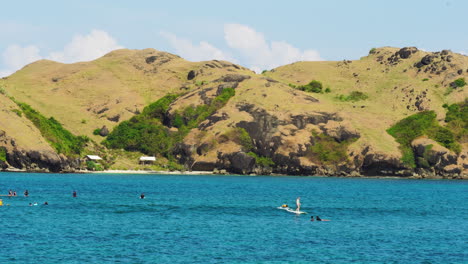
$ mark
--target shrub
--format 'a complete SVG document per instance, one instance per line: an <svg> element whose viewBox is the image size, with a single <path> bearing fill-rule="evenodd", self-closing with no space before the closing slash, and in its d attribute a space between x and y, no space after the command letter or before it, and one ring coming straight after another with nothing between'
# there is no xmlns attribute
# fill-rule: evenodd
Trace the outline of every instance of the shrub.
<svg viewBox="0 0 468 264"><path fill-rule="evenodd" d="M373 54L376 53L376 48L371 48L369 52L369 54Z"/></svg>
<svg viewBox="0 0 468 264"><path fill-rule="evenodd" d="M94 130L93 131L93 135L99 135L101 130L102 129L98 128Z"/></svg>
<svg viewBox="0 0 468 264"><path fill-rule="evenodd" d="M255 158L256 164L262 167L271 167L275 165L271 158L267 157L259 156L255 153L253 152L248 152L247 155L248 155Z"/></svg>
<svg viewBox="0 0 468 264"><path fill-rule="evenodd" d="M75 155L79 155L83 150L86 143L89 142L89 138L85 136L76 136L64 128L62 126L59 122L52 117L48 118L45 117L35 110L30 106L24 103L16 102L22 110L25 115L39 130L44 138L60 153L71 156Z"/></svg>
<svg viewBox="0 0 468 264"><path fill-rule="evenodd" d="M179 95L177 94L168 94L155 102L149 105L144 108L141 115L144 116L154 118L161 120L163 120L164 117L169 108L170 104L174 102L175 100Z"/></svg>
<svg viewBox="0 0 468 264"><path fill-rule="evenodd" d="M5 147L0 147L0 161L1 161L5 162L7 159L7 152Z"/></svg>
<svg viewBox="0 0 468 264"><path fill-rule="evenodd" d="M466 82L464 78L458 78L460 79L456 79L453 83L455 86L460 88L465 86L466 84Z"/></svg>
<svg viewBox="0 0 468 264"><path fill-rule="evenodd" d="M299 86L296 88L303 91L317 93L321 93L322 91L323 86L321 82L314 80L312 80L312 81L305 85Z"/></svg>
<svg viewBox="0 0 468 264"><path fill-rule="evenodd" d="M464 143L468 142L468 100L465 100L465 102L457 104L453 104L446 107L447 111L445 119L445 122L447 122L447 127L453 132L455 137L459 142Z"/></svg>
<svg viewBox="0 0 468 264"><path fill-rule="evenodd" d="M339 142L334 139L334 138L324 134L318 134L314 131L312 134L314 138L314 143L309 150L311 158L323 164L331 164L336 165L342 162L348 161L347 150L348 146L355 140L350 140Z"/></svg>
<svg viewBox="0 0 468 264"><path fill-rule="evenodd" d="M421 80L424 82L430 80L427 78L425 78Z"/></svg>
<svg viewBox="0 0 468 264"><path fill-rule="evenodd" d="M16 116L22 117L22 111L18 109L12 109L14 110L10 110L18 115Z"/></svg>
<svg viewBox="0 0 468 264"><path fill-rule="evenodd" d="M341 101L346 102L350 101L351 102L355 102L368 99L368 95L362 92L358 91L353 91L348 95L338 95L336 98Z"/></svg>
<svg viewBox="0 0 468 264"><path fill-rule="evenodd" d="M220 137L220 143L222 143L230 140L242 146L242 150L246 152L252 151L254 147L252 141L252 140L248 132L243 128L239 127L235 127L230 130Z"/></svg>
<svg viewBox="0 0 468 264"><path fill-rule="evenodd" d="M441 144L441 145L455 151L459 151L459 146L453 134L449 129L442 127L437 123L435 111L424 111L402 119L386 131L393 136L400 145L400 148L403 154L402 161L407 165L414 168L416 165L414 155L411 146L411 142L418 137L425 135Z"/></svg>
<svg viewBox="0 0 468 264"><path fill-rule="evenodd" d="M98 163L96 163L92 161L86 161L86 167L88 170L97 171L103 171L103 167Z"/></svg>
<svg viewBox="0 0 468 264"><path fill-rule="evenodd" d="M331 90L328 86L325 90L325 93L330 93L331 91Z"/></svg>

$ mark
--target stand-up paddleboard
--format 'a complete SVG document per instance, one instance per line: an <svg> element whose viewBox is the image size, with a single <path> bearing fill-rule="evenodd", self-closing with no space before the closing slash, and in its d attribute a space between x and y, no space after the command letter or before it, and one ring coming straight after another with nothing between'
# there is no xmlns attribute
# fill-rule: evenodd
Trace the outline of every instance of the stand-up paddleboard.
<svg viewBox="0 0 468 264"><path fill-rule="evenodd" d="M288 207L277 207L277 208L291 213L300 214L307 214L307 212L301 211L297 211Z"/></svg>

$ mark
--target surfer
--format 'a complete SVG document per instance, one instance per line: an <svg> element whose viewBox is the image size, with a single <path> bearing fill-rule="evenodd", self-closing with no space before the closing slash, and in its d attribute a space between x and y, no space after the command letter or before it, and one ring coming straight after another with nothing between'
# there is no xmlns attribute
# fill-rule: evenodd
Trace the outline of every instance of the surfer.
<svg viewBox="0 0 468 264"><path fill-rule="evenodd" d="M24 195L26 197L28 197L29 193L28 190L25 190Z"/></svg>
<svg viewBox="0 0 468 264"><path fill-rule="evenodd" d="M44 205L48 205L48 204L47 200L44 204Z"/></svg>
<svg viewBox="0 0 468 264"><path fill-rule="evenodd" d="M296 207L297 205L296 211L300 211L300 207L301 205L300 201L300 197L297 197L296 202Z"/></svg>
<svg viewBox="0 0 468 264"><path fill-rule="evenodd" d="M288 205L286 204L284 204L280 207L284 208L288 208Z"/></svg>
<svg viewBox="0 0 468 264"><path fill-rule="evenodd" d="M144 193L141 193L140 198L140 199L144 199L145 197Z"/></svg>
<svg viewBox="0 0 468 264"><path fill-rule="evenodd" d="M74 190L72 195L75 199L77 196L77 192L75 191Z"/></svg>
<svg viewBox="0 0 468 264"><path fill-rule="evenodd" d="M311 217L310 221L314 221L314 216L311 216Z"/></svg>

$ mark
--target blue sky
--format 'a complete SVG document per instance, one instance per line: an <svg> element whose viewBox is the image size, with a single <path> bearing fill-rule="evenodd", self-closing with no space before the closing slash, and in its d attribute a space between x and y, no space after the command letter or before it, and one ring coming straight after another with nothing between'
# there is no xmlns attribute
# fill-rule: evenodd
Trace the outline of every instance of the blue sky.
<svg viewBox="0 0 468 264"><path fill-rule="evenodd" d="M2 3L2 14L0 18L0 76L6 76L34 60L45 58L69 63L95 59L113 49L122 47L134 49L153 48L178 54L190 60L227 59L256 70L268 69L297 60L331 60L354 59L365 56L370 48L385 46L414 46L430 51L449 49L455 52L468 53L468 28L466 20L468 1L458 0L403 0L385 1L381 0L327 1L220 1L91 1L87 0L77 1L25 1L18 0Z"/></svg>

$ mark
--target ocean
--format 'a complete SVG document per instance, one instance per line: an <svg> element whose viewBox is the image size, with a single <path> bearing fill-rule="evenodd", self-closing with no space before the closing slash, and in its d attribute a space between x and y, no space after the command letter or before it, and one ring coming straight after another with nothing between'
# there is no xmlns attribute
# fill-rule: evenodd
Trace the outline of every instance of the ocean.
<svg viewBox="0 0 468 264"><path fill-rule="evenodd" d="M452 180L420 180L377 178L362 178L253 176L86 174L43 174L2 172L0 176L0 194L5 195L9 189L16 190L19 197L2 197L4 206L0 206L0 263L468 263L468 182ZM301 209L309 214L297 215L276 208L287 202L294 209L296 197L301 197ZM310 216L319 216L330 221L310 221ZM29 190L29 197L22 196L25 189ZM77 198L72 197L72 191L77 191ZM141 193L145 193L145 199L139 199Z"/></svg>

